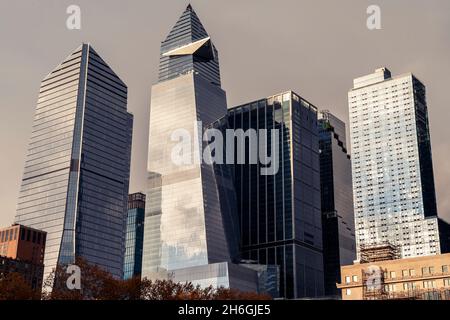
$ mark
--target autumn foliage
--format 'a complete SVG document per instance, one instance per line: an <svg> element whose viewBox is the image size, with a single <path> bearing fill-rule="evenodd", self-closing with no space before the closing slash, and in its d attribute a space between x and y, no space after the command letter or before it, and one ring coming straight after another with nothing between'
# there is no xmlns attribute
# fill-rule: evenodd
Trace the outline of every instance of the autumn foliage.
<svg viewBox="0 0 450 320"><path fill-rule="evenodd" d="M10 273L5 276L0 278L0 300L36 300L40 299L40 292L32 289L29 285L19 273Z"/></svg>
<svg viewBox="0 0 450 320"><path fill-rule="evenodd" d="M31 290L19 274L13 273L0 280L0 300L29 300L33 299L54 300L269 300L271 296L242 292L235 290L222 288L216 289L212 287L202 288L191 283L178 283L168 280L161 280L151 281L147 279L134 278L127 280L116 279L110 274L97 266L89 264L79 258L75 264L81 268L81 290L68 290L66 283L69 276L64 267L59 267L52 272L48 278L44 281L42 293Z"/></svg>

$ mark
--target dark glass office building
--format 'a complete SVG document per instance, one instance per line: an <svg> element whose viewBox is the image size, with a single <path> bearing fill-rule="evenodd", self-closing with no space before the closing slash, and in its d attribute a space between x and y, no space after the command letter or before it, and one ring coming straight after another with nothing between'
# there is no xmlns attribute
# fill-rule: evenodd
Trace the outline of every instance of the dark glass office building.
<svg viewBox="0 0 450 320"><path fill-rule="evenodd" d="M107 64L89 44L83 44L71 54L42 81L32 129L18 203L16 223L21 224L47 232L47 240L44 260L46 276L58 264L69 264L74 262L76 257L80 257L90 263L100 266L117 277L123 277L123 266L125 229L127 206L133 116L127 112L127 87Z"/></svg>
<svg viewBox="0 0 450 320"><path fill-rule="evenodd" d="M441 253L449 253L450 251L450 223L443 219L439 218L438 221L439 230L440 238Z"/></svg>
<svg viewBox="0 0 450 320"><path fill-rule="evenodd" d="M128 279L141 276L142 268L143 234L144 236L145 206L146 195L142 193L129 194L128 201L128 210L126 231L125 246L124 273L124 279Z"/></svg>
<svg viewBox="0 0 450 320"><path fill-rule="evenodd" d="M280 296L287 298L318 297L324 294L323 271L319 157L319 144L317 124L317 108L291 91L229 109L227 124L223 128L248 130L273 129L278 130L279 168L275 175L263 175L260 169L263 163L252 164L247 153L245 164L239 164L236 158L234 167L233 178L237 199L240 231L240 246L242 259L254 261L262 265L278 265L280 273ZM265 143L269 154L273 144L272 135L268 132ZM246 139L246 152L250 151L248 138Z"/></svg>
<svg viewBox="0 0 450 320"><path fill-rule="evenodd" d="M323 246L324 266L325 296L340 298L340 292L335 285L341 281L340 266L351 265L356 258L356 245L355 240L352 183L351 161L346 148L346 136L345 123L327 111L322 111L318 122L319 128L321 200L322 216Z"/></svg>

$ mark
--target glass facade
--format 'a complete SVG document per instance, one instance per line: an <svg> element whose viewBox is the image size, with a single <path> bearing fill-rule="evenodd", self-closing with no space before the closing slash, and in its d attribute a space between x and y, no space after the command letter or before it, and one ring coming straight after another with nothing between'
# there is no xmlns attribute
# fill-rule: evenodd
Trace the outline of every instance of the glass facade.
<svg viewBox="0 0 450 320"><path fill-rule="evenodd" d="M230 224L232 203L227 205L220 200L230 199L220 194L223 189L219 187L218 180L225 179L216 176L214 166L200 162L198 148L203 147L202 140L203 130L215 120L224 116L227 112L226 95L220 86L220 75L218 67L218 54L194 11L189 5L161 46L160 77L158 83L152 87L150 121L148 168L149 173L145 217L142 276L149 278L160 278L162 274L182 272L176 270L194 268L205 268L210 264L230 262L238 251L236 241L231 241L238 234L230 235L225 231ZM178 130L183 130L192 140L189 151L190 163L180 165L173 161L172 154L179 142L172 140L172 135ZM204 39L200 47L196 44L199 39ZM214 283L205 278L207 285ZM180 50L185 53L179 55Z"/></svg>
<svg viewBox="0 0 450 320"><path fill-rule="evenodd" d="M320 170L322 223L325 290L325 296L331 296L340 297L340 293L335 284L341 281L340 266L351 265L356 258L356 251L354 227L354 216L353 207L351 162L350 157L347 153L346 142L345 123L340 120L329 112L323 111L319 120Z"/></svg>
<svg viewBox="0 0 450 320"><path fill-rule="evenodd" d="M230 109L228 115L226 128L247 130L251 129L279 129L279 171L274 175L261 175L260 164L250 164L248 150L248 139L246 139L246 164L238 164L236 158L233 173L233 179L237 197L240 231L240 245L242 258L256 262L262 265L278 265L280 269L280 296L287 298L316 297L324 294L323 276L319 160L319 147L317 123L317 109L312 105L291 91ZM269 133L265 143L270 151L273 143L272 137Z"/></svg>
<svg viewBox="0 0 450 320"><path fill-rule="evenodd" d="M430 139L425 87L413 74L392 77L389 70L382 68L372 74L354 80L354 87L349 93L350 130L353 156L352 167L357 249L363 244L374 244L388 242L400 246L402 257L411 257L441 253L440 247Z"/></svg>
<svg viewBox="0 0 450 320"><path fill-rule="evenodd" d="M190 282L195 286L199 285L204 288L211 286L218 288L220 287L237 289L246 292L259 292L267 289L267 280L266 282L267 273L259 272L250 268L227 262L221 262L176 269L169 272L171 273L163 272L153 275L160 279L169 279L175 282L185 283ZM277 270L269 270L270 276Z"/></svg>
<svg viewBox="0 0 450 320"><path fill-rule="evenodd" d="M145 216L145 194L139 193L129 194L128 201L128 210L126 231L125 244L124 273L124 279L129 279L135 277L140 277L142 272L142 262L143 240Z"/></svg>
<svg viewBox="0 0 450 320"><path fill-rule="evenodd" d="M15 222L48 232L45 256L45 275L48 275L57 264L73 263L77 256L84 258L88 262L99 265L117 277L122 277L127 195L128 191L133 116L127 112L127 87L100 57L89 44L83 44L68 57L43 80L41 85L17 208Z"/></svg>

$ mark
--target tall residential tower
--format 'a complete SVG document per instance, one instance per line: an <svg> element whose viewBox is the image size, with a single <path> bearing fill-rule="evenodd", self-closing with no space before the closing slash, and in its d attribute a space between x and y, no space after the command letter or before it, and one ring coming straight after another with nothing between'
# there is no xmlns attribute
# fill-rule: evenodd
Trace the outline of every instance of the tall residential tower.
<svg viewBox="0 0 450 320"><path fill-rule="evenodd" d="M354 80L354 88L348 93L349 101L350 129L353 159L352 164L354 201L356 229L356 238L358 253L361 246L388 243L398 246L404 258L441 253L439 234L428 117L425 86L411 73L393 77L388 69L382 67L374 73Z"/></svg>
<svg viewBox="0 0 450 320"><path fill-rule="evenodd" d="M17 208L16 223L48 232L47 237L44 263L46 276L59 264L63 265L73 263L78 256L90 263L98 265L118 277L122 277L123 269L124 241L127 207L133 115L127 112L127 87L89 44L83 44L71 54L44 79L41 85Z"/></svg>

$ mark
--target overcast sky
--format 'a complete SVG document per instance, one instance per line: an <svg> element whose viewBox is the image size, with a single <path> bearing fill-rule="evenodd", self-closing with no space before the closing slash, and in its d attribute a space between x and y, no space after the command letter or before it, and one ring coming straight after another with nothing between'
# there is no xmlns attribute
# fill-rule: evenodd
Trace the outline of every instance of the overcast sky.
<svg viewBox="0 0 450 320"><path fill-rule="evenodd" d="M440 215L450 221L450 202L447 196L450 189L450 124L450 0L192 0L192 4L218 49L220 57L223 88L227 91L229 105L236 105L291 89L322 109L328 109L348 123L347 91L352 87L352 78L371 73L380 66L387 66L394 75L412 72L427 85L433 156ZM146 166L150 95L151 84L156 83L160 44L183 11L188 2L183 0L0 0L0 210L0 226L7 226L13 222L28 141L41 79L83 42L90 42L96 50L110 65L129 87L129 110L135 115L130 192L144 190ZM81 7L82 30L70 32L66 27L66 7L74 3ZM366 26L366 8L372 4L380 5L382 12L382 30L369 31Z"/></svg>

